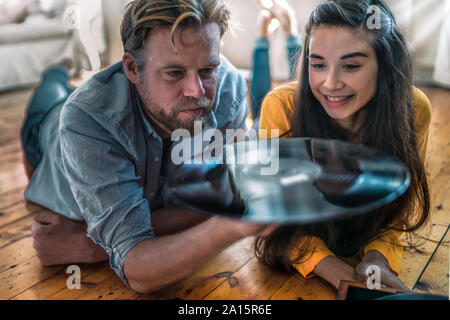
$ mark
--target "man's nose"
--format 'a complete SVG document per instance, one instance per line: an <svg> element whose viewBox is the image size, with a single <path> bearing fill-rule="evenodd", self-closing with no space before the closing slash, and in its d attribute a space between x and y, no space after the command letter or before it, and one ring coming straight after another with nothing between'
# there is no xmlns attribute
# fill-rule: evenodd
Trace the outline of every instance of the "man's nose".
<svg viewBox="0 0 450 320"><path fill-rule="evenodd" d="M184 92L183 91L184 96L199 99L205 96L205 90L203 86L202 80L198 74L197 75L193 75L188 77L185 79Z"/></svg>
<svg viewBox="0 0 450 320"><path fill-rule="evenodd" d="M324 82L323 85L324 88L329 91L333 91L341 89L345 86L344 85L343 81L340 79L340 75L339 71L334 70L330 70L327 74Z"/></svg>

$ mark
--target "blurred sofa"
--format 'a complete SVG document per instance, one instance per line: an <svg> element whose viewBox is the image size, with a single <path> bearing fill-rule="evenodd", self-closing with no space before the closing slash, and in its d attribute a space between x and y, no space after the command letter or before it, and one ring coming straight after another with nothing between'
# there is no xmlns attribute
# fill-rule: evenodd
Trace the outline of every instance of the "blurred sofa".
<svg viewBox="0 0 450 320"><path fill-rule="evenodd" d="M39 81L41 73L49 66L66 58L71 58L74 62L77 70L89 67L89 61L86 63L86 49L80 39L79 33L72 23L77 22L73 20L85 16L79 13L77 17L74 12L67 12L68 6L77 6L81 0L14 0L0 2L0 6L4 5L9 7L0 9L4 13L0 18L0 92L30 86ZM96 23L97 29L95 33L98 39L96 50L100 52L104 51L106 46L103 37L103 26ZM25 10L19 14L13 10L9 10L18 17L4 15L15 3L18 7L20 2L21 7L25 6ZM92 6L93 0L83 0L91 2L90 18L94 11ZM101 17L101 7L96 14Z"/></svg>

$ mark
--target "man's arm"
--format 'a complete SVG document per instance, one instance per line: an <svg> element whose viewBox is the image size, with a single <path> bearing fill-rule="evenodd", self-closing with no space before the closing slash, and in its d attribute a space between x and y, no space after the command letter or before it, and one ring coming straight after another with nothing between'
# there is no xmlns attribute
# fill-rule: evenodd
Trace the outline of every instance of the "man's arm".
<svg viewBox="0 0 450 320"><path fill-rule="evenodd" d="M276 226L266 226L216 217L212 218L196 226L178 234L144 240L131 249L124 262L124 273L128 281L129 286L135 291L143 293L148 293L156 291L170 284L187 277L208 260L230 245L246 236L257 234L266 234L272 231Z"/></svg>
<svg viewBox="0 0 450 320"><path fill-rule="evenodd" d="M205 221L211 217L204 214L200 214L189 209L179 208L174 207L172 208L165 208L157 210L151 214L151 219L154 230L156 236L164 236L181 232L189 228L197 225Z"/></svg>

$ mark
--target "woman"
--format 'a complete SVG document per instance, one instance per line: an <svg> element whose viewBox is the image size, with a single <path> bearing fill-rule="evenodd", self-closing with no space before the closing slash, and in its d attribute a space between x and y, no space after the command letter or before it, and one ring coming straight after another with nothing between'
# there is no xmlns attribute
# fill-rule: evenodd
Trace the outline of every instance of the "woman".
<svg viewBox="0 0 450 320"><path fill-rule="evenodd" d="M370 266L377 265L381 272L381 282L385 285L405 290L409 290L397 277L401 262L402 246L400 240L401 232L412 232L424 224L429 214L430 199L423 161L425 156L431 107L429 101L423 93L411 85L411 58L404 37L397 27L392 13L382 0L334 0L319 4L312 13L306 29L306 36L301 58L299 81L287 84L271 92L264 100L261 112L260 129L279 129L280 137L312 137L344 140L367 145L384 151L398 158L409 168L412 177L410 186L406 193L393 203L371 213L353 218L325 223L303 226L283 226L274 231L270 236L257 238L255 245L256 255L262 263L274 268L294 269L307 278L316 275L321 277L339 289L340 280L365 281ZM371 5L378 6L373 12Z"/></svg>

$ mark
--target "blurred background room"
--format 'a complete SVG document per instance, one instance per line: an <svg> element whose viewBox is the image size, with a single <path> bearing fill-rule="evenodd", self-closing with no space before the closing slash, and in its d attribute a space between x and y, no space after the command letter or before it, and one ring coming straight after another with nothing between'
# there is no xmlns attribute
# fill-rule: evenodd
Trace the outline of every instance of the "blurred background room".
<svg viewBox="0 0 450 320"><path fill-rule="evenodd" d="M123 54L120 36L120 26L122 13L129 0L0 0L0 92L31 86L37 82L42 71L50 65L58 62L65 58L71 58L75 67L74 76L81 76L83 69L96 71L120 60ZM386 0L396 15L398 22L406 31L415 59L415 78L418 83L437 85L450 88L450 0ZM250 79L252 43L257 37L255 24L258 12L257 0L227 0L233 11L234 19L233 32L229 32L223 40L222 53ZM272 35L270 56L273 81L287 81L288 73L283 34L279 27ZM310 13L321 0L291 0L290 4L295 9L300 33L302 33Z"/></svg>

